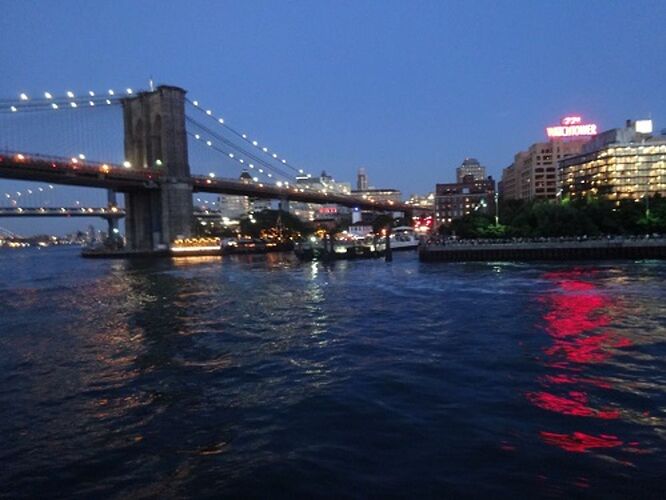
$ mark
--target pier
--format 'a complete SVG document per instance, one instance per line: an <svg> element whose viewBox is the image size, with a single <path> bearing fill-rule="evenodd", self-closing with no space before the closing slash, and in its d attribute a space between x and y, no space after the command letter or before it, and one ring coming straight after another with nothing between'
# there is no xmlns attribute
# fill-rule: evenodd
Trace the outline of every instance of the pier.
<svg viewBox="0 0 666 500"><path fill-rule="evenodd" d="M496 243L468 241L426 245L419 248L419 259L423 262L499 261L563 261L586 260L637 259L666 259L666 237L643 239L607 239L559 241L501 242Z"/></svg>

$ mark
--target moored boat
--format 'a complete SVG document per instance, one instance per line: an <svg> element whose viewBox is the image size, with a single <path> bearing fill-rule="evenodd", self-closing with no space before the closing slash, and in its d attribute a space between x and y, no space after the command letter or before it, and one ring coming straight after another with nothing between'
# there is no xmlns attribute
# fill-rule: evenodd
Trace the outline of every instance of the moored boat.
<svg viewBox="0 0 666 500"><path fill-rule="evenodd" d="M393 228L390 237L390 243L391 249L396 251L403 250L415 250L418 248L420 241L416 234L415 230L411 227L407 226L398 226L400 227Z"/></svg>

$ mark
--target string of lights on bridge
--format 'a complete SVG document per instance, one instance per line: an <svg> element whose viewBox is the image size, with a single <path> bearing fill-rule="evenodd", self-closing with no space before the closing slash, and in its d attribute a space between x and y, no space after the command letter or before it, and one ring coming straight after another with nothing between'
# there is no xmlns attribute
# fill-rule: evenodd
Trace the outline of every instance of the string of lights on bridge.
<svg viewBox="0 0 666 500"><path fill-rule="evenodd" d="M284 185L288 186L293 177L242 148L240 148L232 142L219 135L187 116L187 122L198 128L197 132L188 131L189 136L205 145L212 150L217 152L229 159L238 163L241 168L252 170L255 175L251 177L254 182L258 182L259 173L269 179L275 180L278 186ZM235 152L230 151L218 145L219 142L235 150ZM273 176L280 176L286 180L282 181Z"/></svg>
<svg viewBox="0 0 666 500"><path fill-rule="evenodd" d="M20 111L37 111L65 109L74 109L88 107L94 107L101 104L112 105L120 104L121 99L129 95L133 95L134 91L130 88L126 88L124 92L117 92L110 88L107 92L100 93L90 90L84 95L77 96L73 91L66 91L65 95L57 96L48 91L43 92L42 96L38 97L30 97L26 92L19 94L18 99L0 99L0 112L5 113L16 113Z"/></svg>
<svg viewBox="0 0 666 500"><path fill-rule="evenodd" d="M191 100L186 98L186 102L192 105L197 110L210 119L219 126L223 127L262 153L266 155L272 160L274 160L287 167L299 175L303 175L308 177L312 177L312 174L306 172L301 168L297 168L276 152L271 150L266 146L262 144L256 139L251 139L246 133L242 133L227 123L222 117L217 115L210 109L204 109L197 100Z"/></svg>
<svg viewBox="0 0 666 500"><path fill-rule="evenodd" d="M271 170L286 179L293 180L295 176L287 173L282 169L271 164L235 144L191 117L186 117L187 121L206 131L210 137L205 137L200 133L194 133L190 134L195 140L200 141L210 148L219 152L236 161L244 168L248 168L260 173L269 178L273 178L272 174L265 170ZM204 109L197 100L191 100L186 98L186 102L219 126L229 131L265 155L271 160L279 160L280 166L284 166L296 173L296 179L300 176L312 178L312 174L292 165L285 159L264 145L260 144L257 139L250 139L248 134L240 132L228 124L225 120L210 109ZM235 153L229 152L217 146L213 139L228 145L251 158L255 163L247 161ZM276 181L278 187L289 187L289 181ZM325 181L320 178L319 182L325 187L319 191L325 194L328 190ZM253 175L252 180L258 183L258 177ZM351 195L346 192L337 192L336 194ZM259 167L254 163L262 164L263 168ZM299 190L303 192L304 188Z"/></svg>
<svg viewBox="0 0 666 500"><path fill-rule="evenodd" d="M50 184L46 184L42 186L33 186L30 188L26 188L20 191L15 191L0 193L0 208L6 208L19 210L27 208L34 209L56 207L69 206L69 203L58 202L50 197L60 195L56 186ZM83 210L92 210L89 208L83 207L81 202L77 200L74 204L73 208ZM60 208L60 210L65 210L65 208Z"/></svg>

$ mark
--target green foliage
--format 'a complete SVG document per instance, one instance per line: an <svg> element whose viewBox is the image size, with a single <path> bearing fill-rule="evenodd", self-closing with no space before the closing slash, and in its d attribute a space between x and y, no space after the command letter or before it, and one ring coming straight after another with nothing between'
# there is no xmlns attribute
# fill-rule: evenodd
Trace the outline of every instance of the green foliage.
<svg viewBox="0 0 666 500"><path fill-rule="evenodd" d="M552 201L529 201L509 200L501 202L499 207L500 225L495 226L493 217L481 214L471 214L461 219L453 221L451 225L439 230L445 234L455 234L462 238L540 237L615 235L623 235L653 233L666 233L666 199L657 195L648 200L642 199L637 202L630 200L616 202L600 199L572 200L566 199L559 203Z"/></svg>
<svg viewBox="0 0 666 500"><path fill-rule="evenodd" d="M381 214L376 216L372 223L373 231L376 233L380 232L383 229L389 226L393 226L394 220L392 216L388 214Z"/></svg>
<svg viewBox="0 0 666 500"><path fill-rule="evenodd" d="M267 209L253 214L253 216L245 216L240 219L240 228L241 234L256 237L260 237L262 231L269 231L277 228L281 226L283 235L287 237L291 236L296 237L308 233L307 227L299 218L294 215L284 211Z"/></svg>

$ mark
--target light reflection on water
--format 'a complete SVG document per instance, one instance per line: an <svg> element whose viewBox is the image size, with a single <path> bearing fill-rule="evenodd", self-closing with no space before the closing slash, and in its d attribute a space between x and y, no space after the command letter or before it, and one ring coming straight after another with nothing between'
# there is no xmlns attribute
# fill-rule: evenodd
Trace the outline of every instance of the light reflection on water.
<svg viewBox="0 0 666 500"><path fill-rule="evenodd" d="M664 428L666 308L662 289L666 270L662 263L612 263L602 266L491 264L421 265L413 255L396 255L393 264L376 261L301 264L281 254L147 262L83 261L66 250L0 255L0 361L0 435L7 437L0 453L0 495L109 496L308 496L577 495L608 496L632 493L639 482L643 498L663 491L666 449Z"/></svg>

